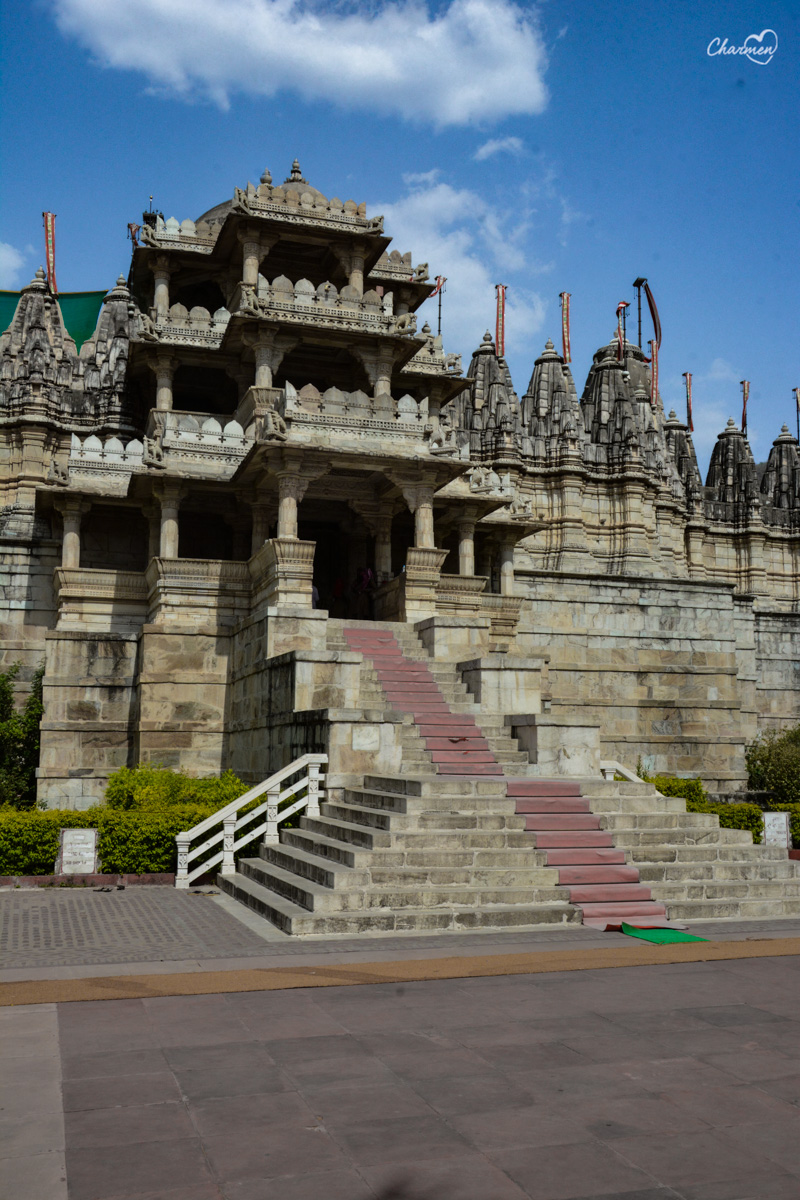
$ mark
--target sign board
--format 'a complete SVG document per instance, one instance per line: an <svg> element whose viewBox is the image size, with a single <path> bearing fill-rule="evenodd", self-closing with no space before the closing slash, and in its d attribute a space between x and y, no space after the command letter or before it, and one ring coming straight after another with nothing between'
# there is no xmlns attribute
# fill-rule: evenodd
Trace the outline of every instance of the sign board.
<svg viewBox="0 0 800 1200"><path fill-rule="evenodd" d="M789 820L790 814L786 812L764 812L764 843L768 845L775 845L790 848L791 842Z"/></svg>
<svg viewBox="0 0 800 1200"><path fill-rule="evenodd" d="M59 853L55 869L55 874L94 874L97 870L97 828L82 829L69 828L60 830L60 840Z"/></svg>

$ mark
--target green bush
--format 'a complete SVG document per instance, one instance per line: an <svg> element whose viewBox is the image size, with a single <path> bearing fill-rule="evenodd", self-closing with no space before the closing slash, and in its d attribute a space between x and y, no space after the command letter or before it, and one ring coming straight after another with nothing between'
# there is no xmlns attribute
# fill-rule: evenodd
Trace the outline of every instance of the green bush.
<svg viewBox="0 0 800 1200"><path fill-rule="evenodd" d="M708 795L700 779L682 778L660 775L651 776L642 774L642 778L653 784L662 795L673 797L681 797L696 803L703 803L708 801Z"/></svg>
<svg viewBox="0 0 800 1200"><path fill-rule="evenodd" d="M223 807L249 789L230 769L220 777L194 778L156 764L141 762L132 768L122 767L110 776L104 796L108 807L115 810L154 811L195 804L214 810Z"/></svg>
<svg viewBox="0 0 800 1200"><path fill-rule="evenodd" d="M209 806L178 805L159 811L122 813L102 806L80 812L55 810L26 812L0 811L0 875L47 875L53 873L59 846L59 829L64 828L97 828L99 869L102 873L133 874L174 872L176 865L175 834L190 828L213 812Z"/></svg>
<svg viewBox="0 0 800 1200"><path fill-rule="evenodd" d="M800 724L792 728L781 732L773 730L760 735L747 749L745 754L749 785L753 789L773 792L777 805L800 803Z"/></svg>
<svg viewBox="0 0 800 1200"><path fill-rule="evenodd" d="M36 771L39 761L40 739L40 725L42 713L42 685L44 666L37 669L32 680L31 690L20 712L15 707L13 685L21 667L18 661L6 672L0 675L0 806L21 809L33 809L36 801Z"/></svg>
<svg viewBox="0 0 800 1200"><path fill-rule="evenodd" d="M721 828L739 829L746 830L752 834L754 843L761 843L763 835L763 814L759 806L745 803L737 804L721 803L721 804L687 800L687 811L717 814Z"/></svg>

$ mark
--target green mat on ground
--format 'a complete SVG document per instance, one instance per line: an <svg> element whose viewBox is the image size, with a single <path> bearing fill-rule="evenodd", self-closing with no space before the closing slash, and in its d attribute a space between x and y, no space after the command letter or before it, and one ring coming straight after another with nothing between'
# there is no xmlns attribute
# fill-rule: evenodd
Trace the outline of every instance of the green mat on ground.
<svg viewBox="0 0 800 1200"><path fill-rule="evenodd" d="M624 934L657 944L662 944L682 942L698 942L707 940L677 929L665 928L639 928L623 922L620 929Z"/></svg>

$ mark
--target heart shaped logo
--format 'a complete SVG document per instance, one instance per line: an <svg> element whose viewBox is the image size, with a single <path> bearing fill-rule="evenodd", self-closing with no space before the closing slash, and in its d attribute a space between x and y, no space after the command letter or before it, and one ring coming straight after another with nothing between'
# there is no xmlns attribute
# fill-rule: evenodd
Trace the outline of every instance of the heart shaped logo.
<svg viewBox="0 0 800 1200"><path fill-rule="evenodd" d="M768 65L777 49L778 41L777 33L770 29L765 29L758 35L749 35L745 40L743 47L743 52L750 60L758 65Z"/></svg>

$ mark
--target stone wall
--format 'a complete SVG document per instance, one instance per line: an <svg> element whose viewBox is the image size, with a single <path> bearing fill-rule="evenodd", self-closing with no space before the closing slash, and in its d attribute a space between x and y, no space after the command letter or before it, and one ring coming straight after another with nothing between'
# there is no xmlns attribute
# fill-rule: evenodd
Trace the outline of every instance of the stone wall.
<svg viewBox="0 0 800 1200"><path fill-rule="evenodd" d="M648 769L700 776L713 788L734 789L744 783L743 745L756 733L754 639L751 603L735 603L731 586L680 581L571 575L535 571L519 578L518 587L528 598L523 605L517 649L521 653L550 653L549 680L553 714L573 714L599 721L603 756L634 768L639 755Z"/></svg>
<svg viewBox="0 0 800 1200"><path fill-rule="evenodd" d="M754 687L759 729L783 728L796 724L800 718L800 612L786 612L771 610L756 611L754 626L755 642L754 653L756 682Z"/></svg>

